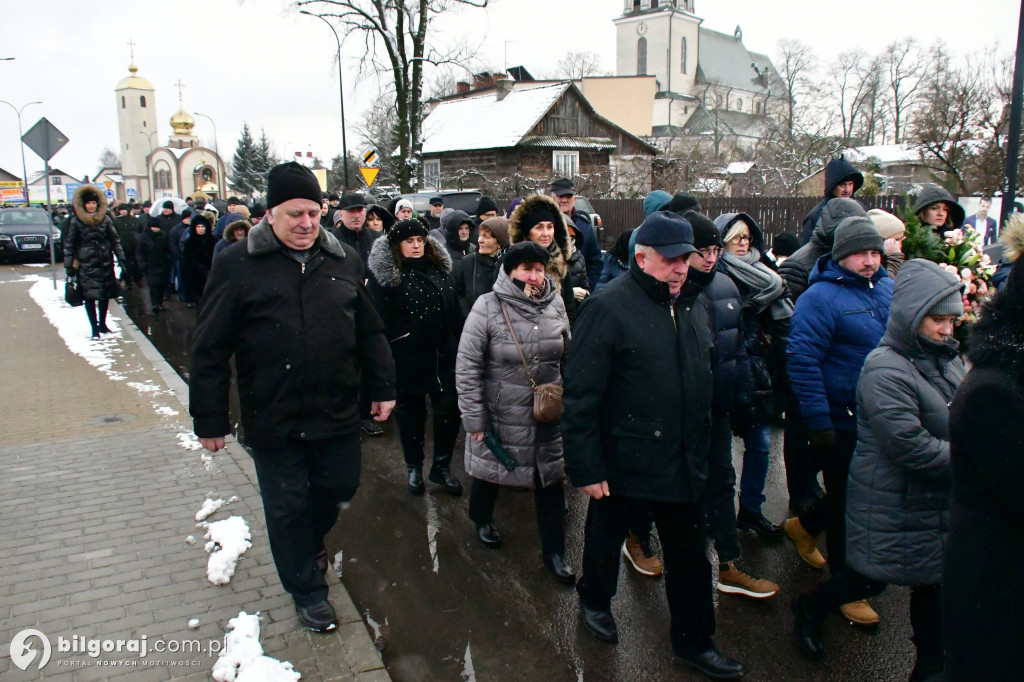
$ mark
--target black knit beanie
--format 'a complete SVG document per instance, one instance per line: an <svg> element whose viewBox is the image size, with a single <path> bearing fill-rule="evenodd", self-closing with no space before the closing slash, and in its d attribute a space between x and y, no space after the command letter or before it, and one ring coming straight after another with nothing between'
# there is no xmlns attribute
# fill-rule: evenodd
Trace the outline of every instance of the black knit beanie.
<svg viewBox="0 0 1024 682"><path fill-rule="evenodd" d="M510 274L519 265L523 263L541 263L546 267L549 261L550 256L547 250L538 243L531 241L525 241L511 245L506 252L503 259L503 268L506 274Z"/></svg>
<svg viewBox="0 0 1024 682"><path fill-rule="evenodd" d="M315 175L307 168L295 162L288 162L273 167L268 174L267 199L267 209L272 208L286 201L297 198L310 200L319 205L322 203L322 191Z"/></svg>
<svg viewBox="0 0 1024 682"><path fill-rule="evenodd" d="M693 230L694 240L694 246L699 249L715 246L722 247L723 245L720 232L711 219L695 211L688 211L682 216L690 223Z"/></svg>
<svg viewBox="0 0 1024 682"><path fill-rule="evenodd" d="M413 218L409 218L397 222L387 234L389 244L394 245L414 236L420 236L426 238L429 233L428 229L418 220Z"/></svg>
<svg viewBox="0 0 1024 682"><path fill-rule="evenodd" d="M162 205L162 209L169 209L174 210L174 205L173 201L167 200L168 201L164 201Z"/></svg>
<svg viewBox="0 0 1024 682"><path fill-rule="evenodd" d="M491 211L498 212L498 207L495 201L491 198L487 196L482 196L477 206L476 215L481 215Z"/></svg>

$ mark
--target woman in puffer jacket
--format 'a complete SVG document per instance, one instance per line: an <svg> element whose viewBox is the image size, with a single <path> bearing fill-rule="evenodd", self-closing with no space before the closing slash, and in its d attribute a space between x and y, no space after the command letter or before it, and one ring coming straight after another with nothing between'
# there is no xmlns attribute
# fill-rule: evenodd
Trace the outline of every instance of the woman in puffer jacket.
<svg viewBox="0 0 1024 682"><path fill-rule="evenodd" d="M74 193L72 203L72 216L64 245L66 271L69 277L77 276L85 302L85 308L92 332L91 339L100 339L100 334L111 332L105 323L110 298L120 296L120 288L114 270L114 257L123 268L126 262L120 241L112 220L107 213L108 204L105 196L92 185L82 185Z"/></svg>
<svg viewBox="0 0 1024 682"><path fill-rule="evenodd" d="M466 436L465 466L472 479L469 512L483 546L498 549L502 539L493 524L493 511L501 486L533 488L544 564L565 585L575 584L575 574L564 558L565 544L562 440L558 423L538 423L533 416L534 389L523 359L529 364L534 382L561 384L560 366L570 337L569 322L553 278L545 271L549 261L549 251L531 240L511 246L506 253L493 291L478 298L465 324L456 362L456 383ZM491 448L497 440L513 461L511 472Z"/></svg>
<svg viewBox="0 0 1024 682"><path fill-rule="evenodd" d="M805 654L816 659L823 654L822 627L826 616L841 605L880 594L888 584L911 586L910 617L917 657L910 682L928 680L945 669L939 599L944 557L949 540L951 492L950 430L949 405L966 372L953 336L954 321L964 312L960 278L929 261L915 259L905 263L895 286L886 332L878 347L866 357L857 388L857 445L850 466L846 508L846 568L834 575L813 594L798 598L794 604L799 645Z"/></svg>

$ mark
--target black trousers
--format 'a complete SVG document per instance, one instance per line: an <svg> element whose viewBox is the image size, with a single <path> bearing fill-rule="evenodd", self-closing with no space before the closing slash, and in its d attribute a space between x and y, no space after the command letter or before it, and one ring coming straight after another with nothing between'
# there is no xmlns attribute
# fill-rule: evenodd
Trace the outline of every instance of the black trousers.
<svg viewBox="0 0 1024 682"><path fill-rule="evenodd" d="M426 401L429 396L433 415L433 467L437 469L449 469L461 424L457 401L457 393L453 390L431 392L430 394L398 392L395 412L404 457L407 467L421 467L424 462L425 429L427 412Z"/></svg>
<svg viewBox="0 0 1024 682"><path fill-rule="evenodd" d="M559 482L543 488L538 477L535 473L533 493L543 556L555 554L565 555L565 530L564 526L565 498L563 483ZM468 510L469 518L478 526L492 523L495 505L502 485L473 477Z"/></svg>
<svg viewBox="0 0 1024 682"><path fill-rule="evenodd" d="M856 431L836 430L836 446L833 452L824 454L819 457L825 485L826 494L799 515L799 519L805 530L812 535L816 536L824 530L827 534L826 538L827 558L831 572L835 573L845 568L845 516L847 483L850 465L856 444Z"/></svg>
<svg viewBox="0 0 1024 682"><path fill-rule="evenodd" d="M359 485L361 453L358 433L326 441L290 441L283 448L272 450L252 449L263 502L270 546L282 585L299 606L307 606L327 599L328 589L323 575L316 567L315 555L323 545L323 539L336 522L340 504L351 500Z"/></svg>
<svg viewBox="0 0 1024 682"><path fill-rule="evenodd" d="M712 647L715 628L711 568L705 552L704 520L700 505L632 500L612 495L598 500L590 500L585 527L585 541L582 565L583 576L576 585L581 603L591 609L608 610L617 588L620 548L639 505L646 505L652 514L658 531L664 556L666 593L671 620L670 637L674 652L686 656L700 654Z"/></svg>
<svg viewBox="0 0 1024 682"><path fill-rule="evenodd" d="M169 270L149 270L146 274L146 278L150 301L151 308L156 308L162 305L164 298L165 290L168 285L169 279Z"/></svg>
<svg viewBox="0 0 1024 682"><path fill-rule="evenodd" d="M93 335L96 335L100 326L105 326L106 319L109 305L109 299L104 298L97 301L89 300L84 300L84 306L91 328ZM98 315L97 312L97 303L98 305Z"/></svg>
<svg viewBox="0 0 1024 682"><path fill-rule="evenodd" d="M937 584L915 586L911 587L910 616L913 633L912 638L916 651L917 660L910 681L925 680L944 669L943 637L941 623L941 586ZM842 605L881 594L888 587L886 583L870 579L846 567L820 586L810 598L809 607L812 616L820 622Z"/></svg>
<svg viewBox="0 0 1024 682"><path fill-rule="evenodd" d="M816 499L818 487L817 474L820 469L816 459L810 450L808 430L800 412L799 401L790 387L786 392L783 453L786 472L787 486L791 506L798 511L806 507Z"/></svg>
<svg viewBox="0 0 1024 682"><path fill-rule="evenodd" d="M708 460L708 479L703 498L703 508L708 522L708 532L713 540L721 564L734 561L741 556L736 527L737 514L735 504L735 494L736 475L732 459L732 429L728 414L712 416L711 439Z"/></svg>

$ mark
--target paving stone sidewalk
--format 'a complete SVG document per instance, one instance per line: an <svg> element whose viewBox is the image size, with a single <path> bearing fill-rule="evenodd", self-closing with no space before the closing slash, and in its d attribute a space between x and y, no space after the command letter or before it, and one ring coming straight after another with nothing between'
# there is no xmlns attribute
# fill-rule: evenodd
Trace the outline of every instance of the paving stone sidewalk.
<svg viewBox="0 0 1024 682"><path fill-rule="evenodd" d="M241 611L261 613L261 641L266 655L292 663L305 680L390 680L361 617L342 585L332 574L330 595L343 625L326 636L310 633L299 626L291 599L280 586L268 546L263 513L251 459L236 442L207 460L190 434L185 385L116 303L110 308L122 331L106 344L113 363L100 369L73 352L29 294L32 281L0 281L0 456L0 678L7 682L35 679L83 680L208 680L227 622ZM229 585L215 586L207 581L203 533L194 518L206 498L240 498L209 517L209 522L241 515L251 529L252 541ZM28 627L44 633L52 646L50 662L39 670L38 657L23 671L11 659L11 640ZM144 636L149 654L60 651L58 641L141 640ZM197 629L187 627L192 618L200 621ZM187 651L197 641L203 650ZM40 640L28 639L38 652Z"/></svg>

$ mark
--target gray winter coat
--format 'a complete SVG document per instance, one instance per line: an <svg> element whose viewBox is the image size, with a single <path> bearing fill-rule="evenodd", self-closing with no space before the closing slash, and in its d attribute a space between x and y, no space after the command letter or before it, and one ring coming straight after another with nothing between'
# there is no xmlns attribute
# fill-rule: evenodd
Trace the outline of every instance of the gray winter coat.
<svg viewBox="0 0 1024 682"><path fill-rule="evenodd" d="M917 332L923 318L938 300L959 289L959 278L933 263L915 258L904 265L895 288L886 332L878 347L867 356L858 385L858 444L851 463L847 493L847 564L854 570L874 580L903 585L940 584L948 534L951 494L949 404L966 371L956 352L956 343L923 342Z"/></svg>
<svg viewBox="0 0 1024 682"><path fill-rule="evenodd" d="M533 417L533 390L499 304L504 304L537 383L562 383L560 367L570 335L569 321L552 277L548 274L545 295L538 301L530 300L501 268L493 291L477 299L465 323L456 361L456 381L459 405L466 433L465 468L470 476L497 484L533 488L536 471L543 488L561 482L564 477L563 447L559 424L539 424ZM486 431L492 428L517 465L512 473L502 466L484 443L479 443L467 434Z"/></svg>
<svg viewBox="0 0 1024 682"><path fill-rule="evenodd" d="M811 240L795 252L779 266L779 275L786 281L794 304L809 286L808 279L819 258L832 250L835 230L843 218L854 216L866 216L867 212L857 201L847 198L834 198L826 202L812 234Z"/></svg>

